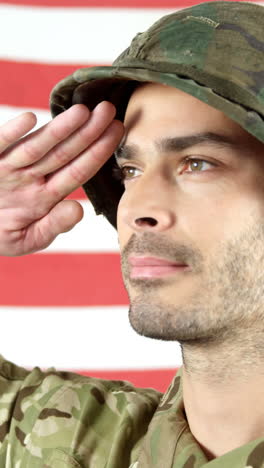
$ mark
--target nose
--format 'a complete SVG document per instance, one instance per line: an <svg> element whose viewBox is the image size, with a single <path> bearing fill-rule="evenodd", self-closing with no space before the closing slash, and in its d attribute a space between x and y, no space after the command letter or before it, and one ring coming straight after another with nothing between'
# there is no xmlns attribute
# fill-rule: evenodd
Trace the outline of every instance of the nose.
<svg viewBox="0 0 264 468"><path fill-rule="evenodd" d="M129 184L120 202L118 212L119 222L124 223L134 231L141 232L145 231L158 232L166 231L172 227L176 221L176 217L171 184L162 174L156 175L152 173L147 176L142 175L138 181L134 181Z"/></svg>

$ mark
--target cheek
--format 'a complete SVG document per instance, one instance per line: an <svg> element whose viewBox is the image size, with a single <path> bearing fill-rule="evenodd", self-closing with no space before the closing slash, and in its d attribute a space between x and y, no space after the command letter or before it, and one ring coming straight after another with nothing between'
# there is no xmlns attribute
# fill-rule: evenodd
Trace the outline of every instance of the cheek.
<svg viewBox="0 0 264 468"><path fill-rule="evenodd" d="M214 250L219 245L239 237L247 230L249 225L259 224L261 221L264 225L264 203L260 204L254 197L245 196L238 193L230 197L204 200L203 204L199 207L196 206L196 210L185 214L182 226L183 231L195 242L199 242L198 246L207 251Z"/></svg>
<svg viewBox="0 0 264 468"><path fill-rule="evenodd" d="M182 234L188 238L197 245L198 248L207 250L227 238L233 235L233 234L241 222L240 220L241 214L241 203L236 203L232 204L228 199L208 198L199 199L199 204L197 201L185 204L184 209L178 212L178 228Z"/></svg>

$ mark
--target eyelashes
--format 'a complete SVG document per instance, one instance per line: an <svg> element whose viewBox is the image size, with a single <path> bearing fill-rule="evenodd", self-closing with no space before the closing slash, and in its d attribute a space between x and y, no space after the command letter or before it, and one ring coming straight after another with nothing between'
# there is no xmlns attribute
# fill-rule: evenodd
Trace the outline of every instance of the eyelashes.
<svg viewBox="0 0 264 468"><path fill-rule="evenodd" d="M191 174L208 172L208 169L204 171L199 169L203 164L211 166L211 169L218 167L217 163L201 158L187 157L180 163L181 171L177 175L187 174ZM112 168L112 176L115 180L119 181L124 184L125 181L132 179L136 176L131 173L129 175L129 171L135 171L140 170L133 166L125 166L121 167L115 162ZM191 170L187 171L186 169L189 165L190 167L194 164L195 170Z"/></svg>
<svg viewBox="0 0 264 468"><path fill-rule="evenodd" d="M112 175L115 180L121 181L121 183L123 183L128 180L132 179L135 177L134 172L139 170L133 166L126 166L120 167L116 164L115 164L112 169Z"/></svg>

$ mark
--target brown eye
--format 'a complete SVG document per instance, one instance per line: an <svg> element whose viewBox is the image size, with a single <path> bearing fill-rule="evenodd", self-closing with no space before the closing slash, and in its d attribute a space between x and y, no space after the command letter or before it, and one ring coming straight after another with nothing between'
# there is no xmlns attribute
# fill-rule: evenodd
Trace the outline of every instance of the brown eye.
<svg viewBox="0 0 264 468"><path fill-rule="evenodd" d="M183 171L184 172L190 173L193 172L204 172L216 166L217 165L213 163L205 160L199 159L190 159L189 157L189 159L185 161L185 165ZM189 167L189 171L188 169Z"/></svg>
<svg viewBox="0 0 264 468"><path fill-rule="evenodd" d="M189 162L190 166L190 168L194 171L200 171L202 169L203 165L203 161L199 160L194 160Z"/></svg>
<svg viewBox="0 0 264 468"><path fill-rule="evenodd" d="M136 177L140 171L136 168L132 166L122 166L124 167L115 166L112 171L113 175L114 178L122 182L124 182L128 180L130 180Z"/></svg>
<svg viewBox="0 0 264 468"><path fill-rule="evenodd" d="M135 171L136 173L137 169L131 166L125 166L121 168L121 171L123 175L123 179L130 179L136 176Z"/></svg>

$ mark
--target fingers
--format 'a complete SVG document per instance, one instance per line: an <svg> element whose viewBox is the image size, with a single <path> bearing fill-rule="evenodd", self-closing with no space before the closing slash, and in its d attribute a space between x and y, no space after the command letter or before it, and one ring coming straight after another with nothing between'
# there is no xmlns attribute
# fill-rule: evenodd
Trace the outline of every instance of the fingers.
<svg viewBox="0 0 264 468"><path fill-rule="evenodd" d="M98 140L97 140L86 150L74 160L50 176L48 179L46 187L49 192L53 194L54 199L60 200L65 197L81 185L94 176L96 172L100 169L107 160L113 153L115 149L122 139L124 132L124 126L120 121L114 120L107 128Z"/></svg>
<svg viewBox="0 0 264 468"><path fill-rule="evenodd" d="M8 123L0 129L0 144L5 149L0 156L0 171L1 211L3 222L0 223L0 249L3 255L21 255L43 249L49 245L58 234L69 230L83 217L83 211L81 205L73 201L62 201L65 197L95 174L112 154L123 136L124 128L121 122L113 119L115 114L115 108L111 103L103 102L91 113L84 105L80 104L74 106L37 131L23 137L36 124L36 117L31 113L27 113Z"/></svg>
<svg viewBox="0 0 264 468"><path fill-rule="evenodd" d="M8 163L14 168L23 168L32 164L39 160L56 145L71 135L89 119L90 113L87 107L81 104L77 104L61 114L58 115L55 119L33 133L27 136L12 149L8 155Z"/></svg>
<svg viewBox="0 0 264 468"><path fill-rule="evenodd" d="M22 137L28 132L33 129L36 124L37 120L35 115L31 112L27 112L20 115L9 121L0 127L0 153L6 150L9 146L14 144Z"/></svg>
<svg viewBox="0 0 264 468"><path fill-rule="evenodd" d="M115 107L109 102L104 101L97 105L97 106L91 114L89 120L87 121L66 140L59 144L54 148L44 157L32 167L33 173L38 177L52 173L72 160L82 152L96 140L97 140L113 120L116 112Z"/></svg>

